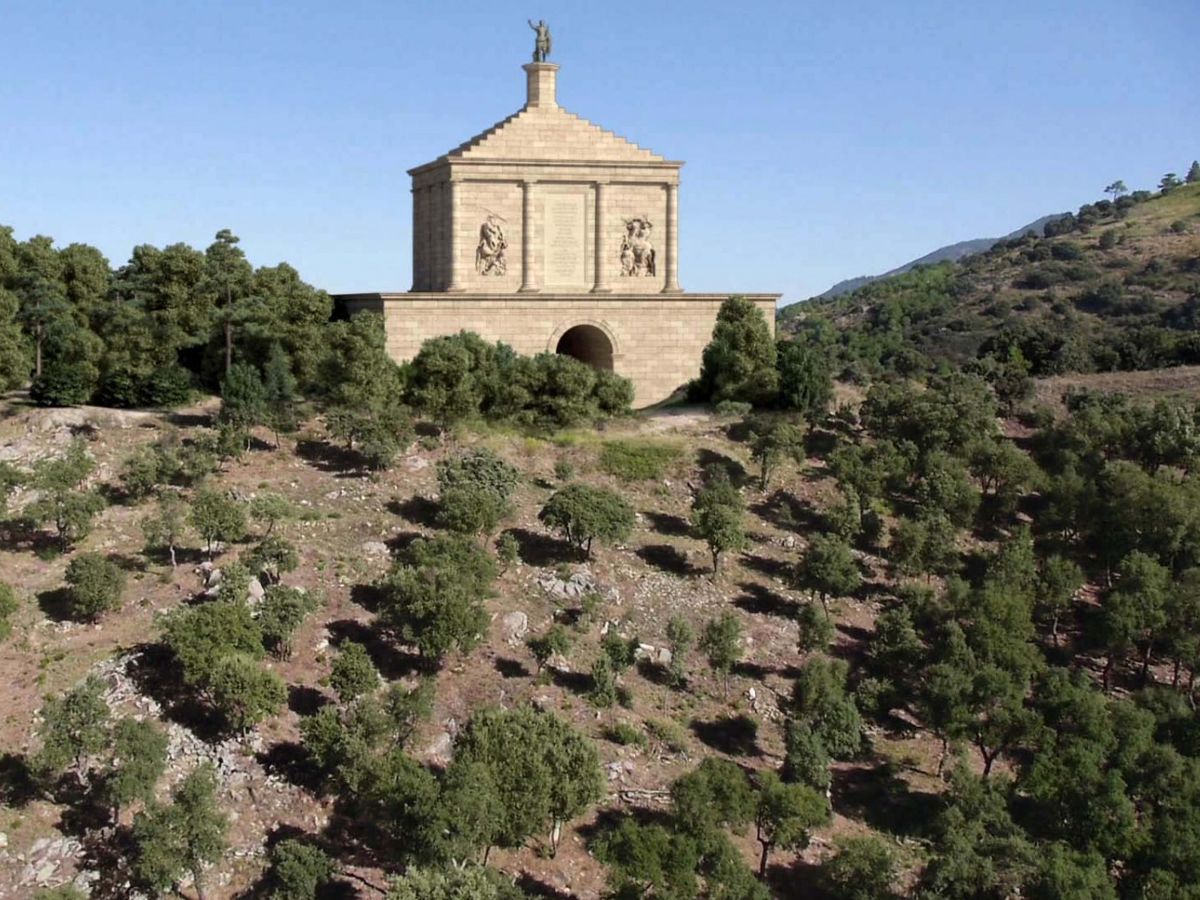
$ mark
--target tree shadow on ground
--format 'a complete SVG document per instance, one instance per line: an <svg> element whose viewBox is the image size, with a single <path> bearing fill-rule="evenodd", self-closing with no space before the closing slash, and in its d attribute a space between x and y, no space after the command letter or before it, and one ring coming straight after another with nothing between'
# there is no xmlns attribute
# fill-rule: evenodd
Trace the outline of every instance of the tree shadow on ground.
<svg viewBox="0 0 1200 900"><path fill-rule="evenodd" d="M0 804L11 809L20 809L39 796L39 789L29 765L27 758L23 755L11 752L5 752L0 757Z"/></svg>
<svg viewBox="0 0 1200 900"><path fill-rule="evenodd" d="M138 645L126 670L139 692L155 700L162 707L165 717L190 730L200 739L207 742L213 742L225 736L225 725L220 716L202 702L197 691L184 683L181 668L169 649L163 644L154 643Z"/></svg>
<svg viewBox="0 0 1200 900"><path fill-rule="evenodd" d="M38 606L46 617L56 622L71 622L78 621L71 611L71 593L69 587L60 587L40 592L37 596Z"/></svg>
<svg viewBox="0 0 1200 900"><path fill-rule="evenodd" d="M438 528L438 519L439 507L436 502L426 497L418 495L414 495L402 500L394 499L386 504L386 509L396 515L415 525L426 528Z"/></svg>
<svg viewBox="0 0 1200 900"><path fill-rule="evenodd" d="M702 569L692 564L686 554L678 548L668 544L652 544L643 546L637 549L636 555L649 565L669 574L683 577L702 574Z"/></svg>
<svg viewBox="0 0 1200 900"><path fill-rule="evenodd" d="M823 526L823 519L820 513L808 502L800 500L788 492L778 489L749 507L750 511L766 522L782 530L808 531L817 530Z"/></svg>
<svg viewBox="0 0 1200 900"><path fill-rule="evenodd" d="M545 881L526 871L520 874L515 883L527 896L549 900L573 900L577 895L568 891L560 891Z"/></svg>
<svg viewBox="0 0 1200 900"><path fill-rule="evenodd" d="M370 583L351 585L350 592L350 600L369 612L378 614L387 596L385 591L378 584Z"/></svg>
<svg viewBox="0 0 1200 900"><path fill-rule="evenodd" d="M493 664L496 671L503 677L507 679L525 677L529 677L531 673L522 662L516 659L505 657L497 657Z"/></svg>
<svg viewBox="0 0 1200 900"><path fill-rule="evenodd" d="M779 560L753 553L745 553L740 558L743 566L766 576L783 580L788 580L794 572L794 566L791 560Z"/></svg>
<svg viewBox="0 0 1200 900"><path fill-rule="evenodd" d="M428 537L421 532L413 531L406 531L394 535L388 538L384 542L393 557L404 552L413 542L419 539Z"/></svg>
<svg viewBox="0 0 1200 900"><path fill-rule="evenodd" d="M745 486L750 482L751 478L743 463L731 457L708 448L700 448L697 452L697 464L703 471L712 467L723 469L732 483L739 488Z"/></svg>
<svg viewBox="0 0 1200 900"><path fill-rule="evenodd" d="M647 511L642 514L650 524L652 529L661 535L675 537L685 537L691 534L690 523L681 516L653 511Z"/></svg>
<svg viewBox="0 0 1200 900"><path fill-rule="evenodd" d="M366 467L362 456L357 452L325 441L311 440L298 440L295 446L295 454L320 471L332 474L339 478L362 477Z"/></svg>
<svg viewBox="0 0 1200 900"><path fill-rule="evenodd" d="M689 727L699 740L707 746L719 752L734 756L760 756L760 750L757 744L758 722L743 713L735 716L731 715L708 721L693 719Z"/></svg>
<svg viewBox="0 0 1200 900"><path fill-rule="evenodd" d="M731 671L734 675L756 681L763 681L767 676L776 672L774 667L755 662L747 661L742 661L737 663L732 667Z"/></svg>
<svg viewBox="0 0 1200 900"><path fill-rule="evenodd" d="M211 427L215 424L213 415L205 413L190 413L173 411L166 414L165 418L168 423L180 429L187 429Z"/></svg>
<svg viewBox="0 0 1200 900"><path fill-rule="evenodd" d="M669 668L662 664L645 657L637 661L636 668L641 677L654 684L665 687L675 687Z"/></svg>
<svg viewBox="0 0 1200 900"><path fill-rule="evenodd" d="M86 869L99 874L99 879L89 884L88 895L94 900L117 900L129 897L131 874L128 862L137 856L131 828L121 825L108 832L97 831L84 836L81 841L81 854L77 863L80 870Z"/></svg>
<svg viewBox="0 0 1200 900"><path fill-rule="evenodd" d="M324 784L323 773L300 742L281 740L256 753L256 759L266 772L282 778L288 782L315 795L321 795Z"/></svg>
<svg viewBox="0 0 1200 900"><path fill-rule="evenodd" d="M905 780L900 777L896 765L888 761L881 761L878 765L837 768L833 771L832 800L834 810L849 818L862 820L875 829L902 836L916 837L925 834L941 804L939 795L929 792L915 792Z"/></svg>
<svg viewBox="0 0 1200 900"><path fill-rule="evenodd" d="M625 808L603 808L599 810L593 822L581 824L576 830L590 850L594 851L599 840L618 828L624 820L631 819L644 826L657 825L668 827L672 824L669 810L665 805L661 809L644 806L632 806Z"/></svg>
<svg viewBox="0 0 1200 900"><path fill-rule="evenodd" d="M742 591L733 601L734 605L749 613L774 616L791 620L795 617L799 604L794 600L757 583L746 582L737 584Z"/></svg>
<svg viewBox="0 0 1200 900"><path fill-rule="evenodd" d="M593 688L593 679L589 673L563 670L555 668L547 667L552 682L557 686L578 695L585 695Z"/></svg>
<svg viewBox="0 0 1200 900"><path fill-rule="evenodd" d="M398 648L388 634L378 626L351 619L330 621L326 626L332 644L336 646L346 641L352 641L363 645L381 676L390 681L429 670L429 661L417 654Z"/></svg>
<svg viewBox="0 0 1200 900"><path fill-rule="evenodd" d="M311 686L291 684L288 688L288 696L287 705L290 710L301 716L308 716L316 714L320 709L331 702L330 698L321 691Z"/></svg>
<svg viewBox="0 0 1200 900"><path fill-rule="evenodd" d="M807 861L797 856L791 863L769 863L765 880L771 892L770 896L779 900L833 900L837 896L830 892L826 886L821 864Z"/></svg>
<svg viewBox="0 0 1200 900"><path fill-rule="evenodd" d="M579 555L575 548L565 541L548 535L521 528L511 528L503 533L513 536L518 544L518 555L524 564L536 567L543 567L564 562L579 562Z"/></svg>

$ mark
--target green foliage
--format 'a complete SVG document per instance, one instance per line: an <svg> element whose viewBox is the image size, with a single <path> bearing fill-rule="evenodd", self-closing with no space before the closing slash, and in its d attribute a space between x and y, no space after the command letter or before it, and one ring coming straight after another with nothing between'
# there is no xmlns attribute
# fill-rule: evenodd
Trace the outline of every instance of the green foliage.
<svg viewBox="0 0 1200 900"><path fill-rule="evenodd" d="M675 614L668 621L665 632L671 655L669 673L673 684L679 686L686 682L686 655L695 642L695 631L688 619L681 615Z"/></svg>
<svg viewBox="0 0 1200 900"><path fill-rule="evenodd" d="M588 702L599 709L610 709L618 702L618 689L615 668L610 657L606 654L602 654L593 662L590 672L590 685L587 696Z"/></svg>
<svg viewBox="0 0 1200 900"><path fill-rule="evenodd" d="M554 462L554 478L561 483L566 483L573 479L575 474L575 466L568 460L564 458L560 458Z"/></svg>
<svg viewBox="0 0 1200 900"><path fill-rule="evenodd" d="M87 895L83 893L80 889L71 884L66 884L53 888L46 888L36 891L32 896L32 900L87 900Z"/></svg>
<svg viewBox="0 0 1200 900"><path fill-rule="evenodd" d="M1106 683L1113 666L1131 650L1140 647L1142 658L1142 674L1145 679L1156 636L1167 623L1166 616L1170 578L1168 570L1151 557L1139 551L1135 551L1124 558L1119 569L1116 588L1106 596L1102 607L1101 628L1103 640L1109 654L1105 675Z"/></svg>
<svg viewBox="0 0 1200 900"><path fill-rule="evenodd" d="M552 713L538 711L528 706L512 710L486 709L476 713L456 741L454 765L480 764L489 771L496 788L501 816L495 839L499 845L511 847L520 846L534 831L563 823L583 812L603 795L604 781L597 752L590 740ZM556 828L551 827L552 852L557 846Z"/></svg>
<svg viewBox="0 0 1200 900"><path fill-rule="evenodd" d="M622 746L633 746L645 748L648 742L645 734L635 726L625 722L618 722L604 730L604 736L612 742Z"/></svg>
<svg viewBox="0 0 1200 900"><path fill-rule="evenodd" d="M680 449L673 445L640 440L615 440L605 442L602 446L599 462L601 469L609 474L626 481L661 480L669 466L680 457Z"/></svg>
<svg viewBox="0 0 1200 900"><path fill-rule="evenodd" d="M20 603L12 587L6 583L0 581L0 641L7 639L12 630L12 617L20 610Z"/></svg>
<svg viewBox="0 0 1200 900"><path fill-rule="evenodd" d="M752 458L758 463L760 470L760 490L765 493L768 489L771 477L780 463L789 460L803 466L805 458L805 428L803 423L794 423L778 419L760 421L751 423L750 443Z"/></svg>
<svg viewBox="0 0 1200 900"><path fill-rule="evenodd" d="M386 900L525 900L527 895L497 871L481 866L469 866L440 869L410 868L401 876L393 881Z"/></svg>
<svg viewBox="0 0 1200 900"><path fill-rule="evenodd" d="M271 865L269 876L272 886L270 897L274 900L316 900L322 888L332 880L336 870L333 860L319 848L293 838L288 838L271 847L270 855Z"/></svg>
<svg viewBox="0 0 1200 900"><path fill-rule="evenodd" d="M243 435L248 450L250 439L249 432L251 428L263 424L267 416L267 401L266 392L258 369L248 364L236 363L227 372L221 382L221 405L217 418L218 423L229 428L236 433Z"/></svg>
<svg viewBox="0 0 1200 900"><path fill-rule="evenodd" d="M778 402L783 408L796 411L810 421L818 421L824 418L833 395L832 381L827 352L814 341L807 341L799 338L779 341L777 345L777 364L779 384Z"/></svg>
<svg viewBox="0 0 1200 900"><path fill-rule="evenodd" d="M827 612L810 602L800 605L796 614L798 629L797 649L802 652L823 651L827 649L834 636L835 628Z"/></svg>
<svg viewBox="0 0 1200 900"><path fill-rule="evenodd" d="M283 575L295 570L299 564L299 556L295 547L288 541L276 535L268 535L246 555L246 566L254 577L263 577L268 584L278 584Z"/></svg>
<svg viewBox="0 0 1200 900"><path fill-rule="evenodd" d="M41 723L38 729L40 747L32 757L31 767L39 776L48 781L55 779L69 768L82 777L88 761L108 747L110 710L104 696L105 684L98 676L90 676L64 695L47 698L41 712Z"/></svg>
<svg viewBox="0 0 1200 900"><path fill-rule="evenodd" d="M739 491L733 487L724 471L718 469L694 497L692 507L692 524L697 536L705 541L712 557L714 577L720 574L720 560L723 553L740 551L747 546L744 521L744 502Z"/></svg>
<svg viewBox="0 0 1200 900"><path fill-rule="evenodd" d="M773 402L779 389L779 374L776 370L776 348L762 313L753 302L737 296L724 300L718 314L711 341L703 351L700 376L688 390L693 399L711 402L735 400L765 407Z"/></svg>
<svg viewBox="0 0 1200 900"><path fill-rule="evenodd" d="M771 851L777 848L788 850L804 849L809 845L812 828L829 821L831 811L825 796L805 783L785 783L773 772L768 770L759 774L755 816L756 836L762 848L759 873L761 877L765 875Z"/></svg>
<svg viewBox="0 0 1200 900"><path fill-rule="evenodd" d="M727 697L729 675L735 665L741 660L743 653L742 641L743 629L737 616L730 611L726 611L720 616L707 622L700 636L699 648L704 653L711 668L722 677L723 693Z"/></svg>
<svg viewBox="0 0 1200 900"><path fill-rule="evenodd" d="M848 595L857 590L862 580L853 550L845 540L835 535L816 534L811 537L803 558L797 569L797 583L818 595L826 608L830 597Z"/></svg>
<svg viewBox="0 0 1200 900"><path fill-rule="evenodd" d="M249 513L251 517L268 525L263 537L269 537L278 523L292 517L295 513L294 507L286 498L279 494L270 492L263 492L252 498L249 505Z"/></svg>
<svg viewBox="0 0 1200 900"><path fill-rule="evenodd" d="M217 600L199 605L182 607L169 614L164 620L163 641L181 664L185 681L194 686L205 687L217 662L223 654L234 653L257 657L264 655L262 629L245 603Z"/></svg>
<svg viewBox="0 0 1200 900"><path fill-rule="evenodd" d="M539 520L549 527L563 532L568 542L580 550L584 558L590 558L592 542L597 539L610 543L626 540L632 531L634 523L634 510L618 493L606 488L579 483L574 483L560 489L552 495L539 513Z"/></svg>
<svg viewBox="0 0 1200 900"><path fill-rule="evenodd" d="M75 406L87 403L97 389L100 374L97 362L103 350L103 344L95 334L79 325L71 318L63 317L50 321L45 330L41 348L42 362L41 374L34 376L30 386L30 398L39 406Z"/></svg>
<svg viewBox="0 0 1200 900"><path fill-rule="evenodd" d="M132 863L134 878L150 889L160 891L177 888L179 880L186 873L191 875L198 889L203 890L205 868L220 859L227 846L228 819L218 808L215 797L217 780L211 765L203 764L187 776L172 793L172 803L168 806L153 804L134 818L133 839L136 850Z"/></svg>
<svg viewBox="0 0 1200 900"><path fill-rule="evenodd" d="M30 487L38 492L38 498L25 506L24 517L35 525L52 524L57 534L61 551L66 553L72 545L90 532L93 519L106 505L102 496L94 490L85 489L84 484L95 468L95 461L88 453L83 439L74 439L63 456L43 459L34 464L28 483Z"/></svg>
<svg viewBox="0 0 1200 900"><path fill-rule="evenodd" d="M202 488L193 498L189 514L189 523L207 544L207 553L211 559L217 542L225 543L240 540L246 534L246 517L244 505L227 493L212 489Z"/></svg>
<svg viewBox="0 0 1200 900"><path fill-rule="evenodd" d="M428 659L439 660L454 648L467 653L477 644L487 627L488 617L483 605L496 575L496 566L490 555L470 539L448 536L414 541L403 553L380 584L383 594L381 615L404 642L414 645Z"/></svg>
<svg viewBox="0 0 1200 900"><path fill-rule="evenodd" d="M72 559L66 570L70 608L73 616L83 620L96 620L102 613L120 608L121 595L125 585L125 573L116 563L99 553L91 552L81 554Z"/></svg>
<svg viewBox="0 0 1200 900"><path fill-rule="evenodd" d="M853 698L847 691L848 666L844 660L813 657L803 664L793 688L793 702L797 721L808 726L833 758L842 759L852 758L859 750L862 742L862 722Z"/></svg>
<svg viewBox="0 0 1200 900"><path fill-rule="evenodd" d="M496 541L496 549L497 557L502 573L520 561L520 544L516 537L509 533L504 533Z"/></svg>
<svg viewBox="0 0 1200 900"><path fill-rule="evenodd" d="M679 828L697 839L702 848L711 845L713 837L724 828L740 830L754 819L756 812L756 798L744 771L733 762L716 757L707 757L692 771L678 778L671 786L672 811Z"/></svg>
<svg viewBox="0 0 1200 900"><path fill-rule="evenodd" d="M282 658L290 656L292 649L292 637L302 623L318 606L317 599L301 589L274 584L267 587L258 611L258 622L261 630L263 646Z"/></svg>
<svg viewBox="0 0 1200 900"><path fill-rule="evenodd" d="M255 656L227 652L215 661L205 679L205 687L215 710L221 714L230 728L239 732L245 732L263 719L277 713L287 700L286 684L277 675L262 668L256 657L261 654L261 646Z"/></svg>
<svg viewBox="0 0 1200 900"><path fill-rule="evenodd" d="M342 703L349 703L361 696L372 692L378 688L380 681L380 676L364 645L351 641L346 641L338 646L330 677L330 684Z"/></svg>
<svg viewBox="0 0 1200 900"><path fill-rule="evenodd" d="M617 827L603 835L596 847L596 856L609 866L608 884L611 897L638 897L691 898L697 896L696 872L700 861L699 849L693 838L657 825L640 824L631 818L624 818Z"/></svg>
<svg viewBox="0 0 1200 900"><path fill-rule="evenodd" d="M840 844L838 852L825 863L822 870L823 877L834 900L883 900L894 896L898 872L896 855L881 838L872 836L848 838Z"/></svg>
<svg viewBox="0 0 1200 900"><path fill-rule="evenodd" d="M103 792L106 802L115 809L120 809L135 801L150 803L153 799L155 784L166 769L168 741L166 733L149 722L141 722L131 719L120 719L111 732L113 762L104 779Z"/></svg>
<svg viewBox="0 0 1200 900"><path fill-rule="evenodd" d="M287 354L278 342L273 342L263 370L262 421L274 432L276 447L279 447L279 435L295 432L299 426L297 403L298 386Z"/></svg>
<svg viewBox="0 0 1200 900"><path fill-rule="evenodd" d="M480 448L440 461L437 466L438 482L441 499L439 515L443 525L453 531L465 534L489 534L495 530L502 518L511 513L510 497L520 481L519 471L501 459L492 451L485 448Z"/></svg>
<svg viewBox="0 0 1200 900"><path fill-rule="evenodd" d="M526 643L537 664L537 672L541 672L549 660L555 655L565 655L571 647L572 639L570 631L562 625L554 624L542 635L528 639Z"/></svg>
<svg viewBox="0 0 1200 900"><path fill-rule="evenodd" d="M805 784L822 792L828 792L832 781L830 756L821 737L807 720L799 720L789 717L785 724L785 752L781 775L785 782Z"/></svg>

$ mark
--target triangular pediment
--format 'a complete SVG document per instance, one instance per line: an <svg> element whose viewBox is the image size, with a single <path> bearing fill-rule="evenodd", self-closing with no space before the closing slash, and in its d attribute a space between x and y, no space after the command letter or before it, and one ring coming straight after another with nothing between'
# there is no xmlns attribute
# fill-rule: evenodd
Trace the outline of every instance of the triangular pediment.
<svg viewBox="0 0 1200 900"><path fill-rule="evenodd" d="M607 163L666 163L663 157L585 119L556 106L527 106L446 154L442 159L467 161L506 160L526 160L574 163L586 162Z"/></svg>

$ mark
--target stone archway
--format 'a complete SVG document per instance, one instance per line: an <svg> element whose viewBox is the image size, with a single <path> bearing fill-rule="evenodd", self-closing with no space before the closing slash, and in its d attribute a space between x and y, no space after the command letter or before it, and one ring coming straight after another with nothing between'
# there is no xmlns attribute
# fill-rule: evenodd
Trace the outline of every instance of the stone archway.
<svg viewBox="0 0 1200 900"><path fill-rule="evenodd" d="M582 323L570 327L563 331L554 344L554 352L570 356L597 369L613 371L615 350L612 341L606 331L594 324Z"/></svg>

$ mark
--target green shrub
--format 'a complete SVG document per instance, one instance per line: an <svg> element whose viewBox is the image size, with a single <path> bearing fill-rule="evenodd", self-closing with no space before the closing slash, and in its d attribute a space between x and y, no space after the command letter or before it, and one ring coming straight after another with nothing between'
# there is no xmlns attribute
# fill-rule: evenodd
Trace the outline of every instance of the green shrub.
<svg viewBox="0 0 1200 900"><path fill-rule="evenodd" d="M632 440L609 441L603 445L600 458L600 466L607 473L627 481L650 480L657 480L662 478L668 466L680 457L681 453L678 447L666 444Z"/></svg>
<svg viewBox="0 0 1200 900"><path fill-rule="evenodd" d="M646 730L649 735L661 743L672 753L681 753L687 751L687 733L685 728L675 721L667 719L646 719L644 725Z"/></svg>
<svg viewBox="0 0 1200 900"><path fill-rule="evenodd" d="M11 618L19 609L19 602L13 589L7 584L0 582L0 642L10 635L12 628Z"/></svg>
<svg viewBox="0 0 1200 900"><path fill-rule="evenodd" d="M72 559L66 570L66 579L69 586L69 599L72 615L80 619L93 620L106 611L118 608L125 583L125 575L119 566L99 553L89 552L80 555Z"/></svg>
<svg viewBox="0 0 1200 900"><path fill-rule="evenodd" d="M636 746L644 749L648 743L645 733L629 723L619 722L604 729L604 736L612 742L622 746Z"/></svg>

